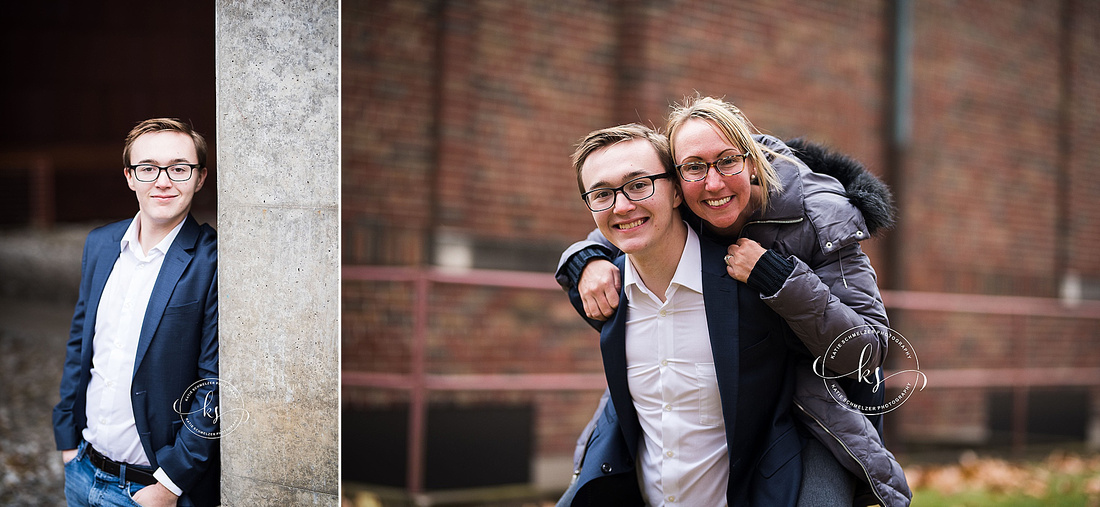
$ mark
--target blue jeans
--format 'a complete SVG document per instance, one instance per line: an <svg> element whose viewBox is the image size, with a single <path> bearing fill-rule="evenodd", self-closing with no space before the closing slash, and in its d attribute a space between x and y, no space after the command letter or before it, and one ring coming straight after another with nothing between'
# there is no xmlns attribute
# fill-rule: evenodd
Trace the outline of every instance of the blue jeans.
<svg viewBox="0 0 1100 507"><path fill-rule="evenodd" d="M65 475L65 491L68 507L81 506L97 507L102 506L134 506L138 504L132 500L132 495L145 486L141 484L127 481L116 476L107 473L95 467L88 458L86 449L88 444L82 441L78 448L77 456L64 465Z"/></svg>

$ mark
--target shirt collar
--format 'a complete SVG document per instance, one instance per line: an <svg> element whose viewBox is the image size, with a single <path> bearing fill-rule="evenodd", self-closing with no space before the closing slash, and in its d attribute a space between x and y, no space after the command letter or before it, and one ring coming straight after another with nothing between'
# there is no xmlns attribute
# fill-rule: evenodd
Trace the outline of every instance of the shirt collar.
<svg viewBox="0 0 1100 507"><path fill-rule="evenodd" d="M162 255L167 253L174 240L181 230L186 218L178 224L156 245L150 250L148 256L142 252L138 238L140 227L140 210L128 226L120 243L120 251L126 251L129 247L139 259L145 259L154 256L154 251Z"/></svg>
<svg viewBox="0 0 1100 507"><path fill-rule="evenodd" d="M687 235L685 245L675 273L670 284L670 288L674 285L679 285L698 293L702 294L701 257L699 239L692 227L687 226ZM651 293L643 284L632 263L628 254L624 264L623 283L626 288L634 287L634 290L640 290L644 293Z"/></svg>

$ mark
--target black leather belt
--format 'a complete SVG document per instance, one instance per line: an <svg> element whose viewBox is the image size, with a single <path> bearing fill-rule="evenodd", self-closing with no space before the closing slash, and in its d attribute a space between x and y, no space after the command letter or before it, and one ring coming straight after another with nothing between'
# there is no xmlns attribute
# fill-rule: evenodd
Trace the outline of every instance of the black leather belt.
<svg viewBox="0 0 1100 507"><path fill-rule="evenodd" d="M107 473L120 477L121 467L125 465L126 469L125 480L147 486L155 484L157 481L152 472L149 468L144 466L120 463L110 459L100 453L89 444L86 447L86 452L91 462L94 466Z"/></svg>

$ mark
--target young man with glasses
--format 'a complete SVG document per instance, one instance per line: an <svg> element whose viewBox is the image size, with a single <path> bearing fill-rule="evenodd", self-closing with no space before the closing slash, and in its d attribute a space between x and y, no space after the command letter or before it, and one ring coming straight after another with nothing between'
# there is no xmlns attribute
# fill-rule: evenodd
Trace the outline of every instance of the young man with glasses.
<svg viewBox="0 0 1100 507"><path fill-rule="evenodd" d="M588 443L586 453L570 488L558 505L795 505L801 479L801 439L789 414L793 390L793 359L786 346L794 338L786 324L747 287L728 276L724 259L727 249L701 238L683 221L677 208L683 202L666 137L643 126L632 124L591 132L572 156L582 195L600 232L625 254L615 261L624 275L619 299L626 302L607 322L589 320L600 332L600 344L610 397ZM570 293L574 306L585 315L575 287Z"/></svg>
<svg viewBox="0 0 1100 507"><path fill-rule="evenodd" d="M124 505L133 502L146 506L211 505L219 504L220 472L215 410L217 406L216 382L201 381L218 377L216 232L208 225L199 225L189 212L194 195L201 189L207 175L205 139L188 125L175 119L159 118L141 122L128 134L123 152L124 177L136 196L140 208L135 218L91 230L84 246L79 296L72 322L60 390L60 398L53 415L55 438L65 464L67 505Z"/></svg>

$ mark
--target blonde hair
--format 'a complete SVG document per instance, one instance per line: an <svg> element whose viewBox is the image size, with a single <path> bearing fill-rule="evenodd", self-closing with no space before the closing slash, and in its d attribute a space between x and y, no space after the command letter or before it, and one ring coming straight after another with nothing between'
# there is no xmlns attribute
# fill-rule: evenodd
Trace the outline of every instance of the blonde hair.
<svg viewBox="0 0 1100 507"><path fill-rule="evenodd" d="M673 172L673 160L668 138L664 135L646 126L634 123L596 130L590 133L578 143L576 149L571 157L572 163L577 176L578 186L582 194L585 190L581 176L581 170L585 161L591 154L600 149L622 142L638 139L645 139L653 146L666 173Z"/></svg>
<svg viewBox="0 0 1100 507"><path fill-rule="evenodd" d="M788 157L754 141L752 135L759 132L738 107L724 100L696 95L685 99L683 104L674 105L668 119L666 131L670 141L678 130L688 119L697 118L711 122L731 144L737 147L744 153L748 154L757 170L758 181L762 191L761 208L766 208L770 193L782 191L782 186L779 177L770 160L777 157L787 159ZM676 154L671 150L674 161Z"/></svg>

